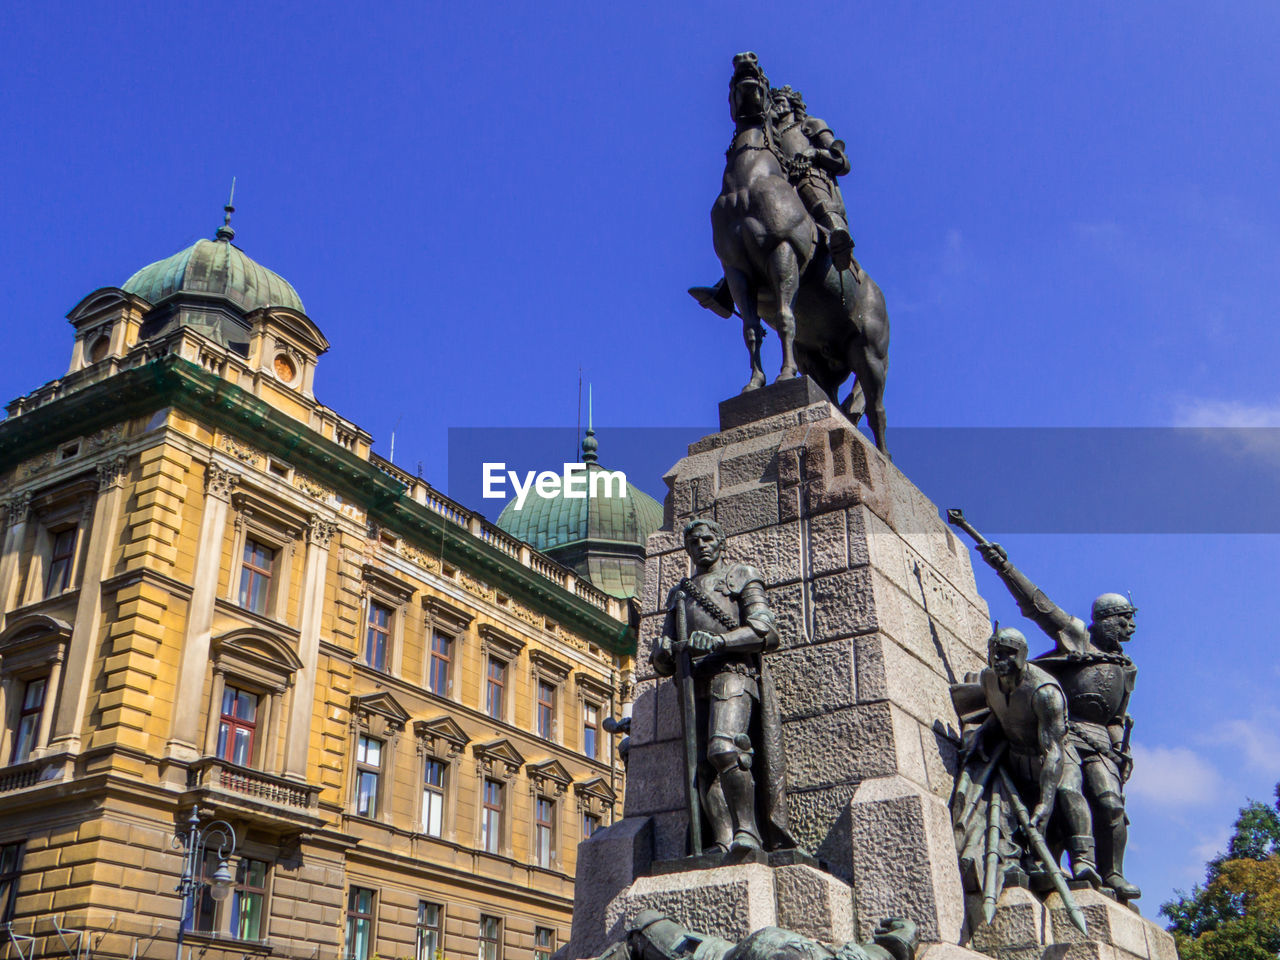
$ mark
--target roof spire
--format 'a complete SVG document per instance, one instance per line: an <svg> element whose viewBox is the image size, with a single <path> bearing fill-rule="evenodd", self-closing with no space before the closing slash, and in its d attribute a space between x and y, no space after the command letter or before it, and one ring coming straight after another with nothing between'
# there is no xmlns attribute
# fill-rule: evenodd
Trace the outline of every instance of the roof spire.
<svg viewBox="0 0 1280 960"><path fill-rule="evenodd" d="M595 438L595 432L593 428L593 410L592 385L588 383L588 426L582 444L583 463L588 464L595 464L598 459L597 455L598 443Z"/></svg>
<svg viewBox="0 0 1280 960"><path fill-rule="evenodd" d="M215 238L220 241L230 242L235 237L235 230L230 226L231 216L235 210L233 204L235 184L235 177L233 177L229 198L227 203L224 207L224 224L216 230Z"/></svg>

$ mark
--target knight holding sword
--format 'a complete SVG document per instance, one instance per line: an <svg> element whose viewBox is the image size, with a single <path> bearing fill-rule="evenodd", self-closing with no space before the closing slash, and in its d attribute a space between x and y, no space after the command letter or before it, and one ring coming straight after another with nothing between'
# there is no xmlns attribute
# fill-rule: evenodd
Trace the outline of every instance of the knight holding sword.
<svg viewBox="0 0 1280 960"><path fill-rule="evenodd" d="M694 855L738 849L780 849L796 847L789 830L786 805L785 762L776 698L764 655L780 644L774 616L767 603L762 572L749 564L724 562L725 532L715 521L694 518L684 527L684 542L694 570L670 592L663 631L649 659L658 675L677 676L686 745L686 781L689 791L691 850ZM702 843L704 821L707 841Z"/></svg>
<svg viewBox="0 0 1280 960"><path fill-rule="evenodd" d="M948 521L973 537L980 555L1006 585L1023 615L1032 620L1054 641L1055 648L1031 661L1059 681L1066 695L1068 712L1066 744L1079 759L1079 776L1086 809L1070 812L1073 823L1089 825L1089 831L1077 826L1067 838L1068 849L1087 862L1095 860L1102 881L1122 902L1140 897L1142 891L1123 876L1123 858L1128 837L1123 789L1133 767L1129 741L1132 725L1127 708L1138 671L1121 646L1134 635L1136 607L1123 595L1105 592L1093 602L1089 626L1060 608L1010 562L1004 548L983 538L957 510L949 510Z"/></svg>

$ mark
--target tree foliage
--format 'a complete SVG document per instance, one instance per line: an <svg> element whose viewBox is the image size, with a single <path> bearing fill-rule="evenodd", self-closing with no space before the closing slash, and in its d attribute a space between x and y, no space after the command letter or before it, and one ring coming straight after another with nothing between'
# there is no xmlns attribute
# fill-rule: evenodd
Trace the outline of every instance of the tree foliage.
<svg viewBox="0 0 1280 960"><path fill-rule="evenodd" d="M1182 960L1276 960L1280 955L1280 783L1277 787L1274 806L1254 800L1241 809L1226 851L1207 864L1205 884L1195 886L1189 895L1177 890L1177 898L1161 906L1160 912L1170 919L1169 930L1174 934Z"/></svg>

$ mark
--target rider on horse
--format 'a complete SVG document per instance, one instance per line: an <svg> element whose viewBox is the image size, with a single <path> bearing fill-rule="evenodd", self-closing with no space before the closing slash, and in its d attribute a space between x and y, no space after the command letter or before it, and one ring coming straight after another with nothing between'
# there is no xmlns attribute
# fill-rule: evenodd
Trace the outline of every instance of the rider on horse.
<svg viewBox="0 0 1280 960"><path fill-rule="evenodd" d="M774 135L772 149L827 245L833 265L840 272L851 268L854 243L849 233L847 212L836 178L848 174L851 169L843 141L837 139L824 121L807 115L806 105L800 92L786 86L770 89L771 110L767 122ZM693 287L688 291L704 307L726 318L733 316L734 303L723 277L712 287ZM735 58L734 83L744 74L757 73L767 82L756 61Z"/></svg>
<svg viewBox="0 0 1280 960"><path fill-rule="evenodd" d="M843 271L851 267L853 242L849 233L847 213L836 179L851 172L844 141L838 140L824 121L807 115L806 106L801 93L786 85L770 91L775 132L782 150L788 177L826 240L835 268Z"/></svg>

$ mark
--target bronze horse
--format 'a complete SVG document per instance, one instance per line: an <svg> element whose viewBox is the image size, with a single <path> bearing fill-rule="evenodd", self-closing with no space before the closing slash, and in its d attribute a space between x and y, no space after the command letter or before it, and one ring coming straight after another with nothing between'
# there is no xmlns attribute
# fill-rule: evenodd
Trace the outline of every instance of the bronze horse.
<svg viewBox="0 0 1280 960"><path fill-rule="evenodd" d="M883 398L888 360L889 324L882 291L855 261L848 272L837 271L813 221L787 178L776 148L777 138L769 118L769 85L753 54L738 54L729 99L736 130L728 152L721 192L711 211L714 247L734 302L743 320L744 339L750 355L751 377L743 392L761 387L766 379L761 363L762 317L778 332L783 347L779 381L801 374L811 376L856 425L864 410L878 449L887 454ZM842 403L837 399L837 390L852 372L857 382Z"/></svg>

